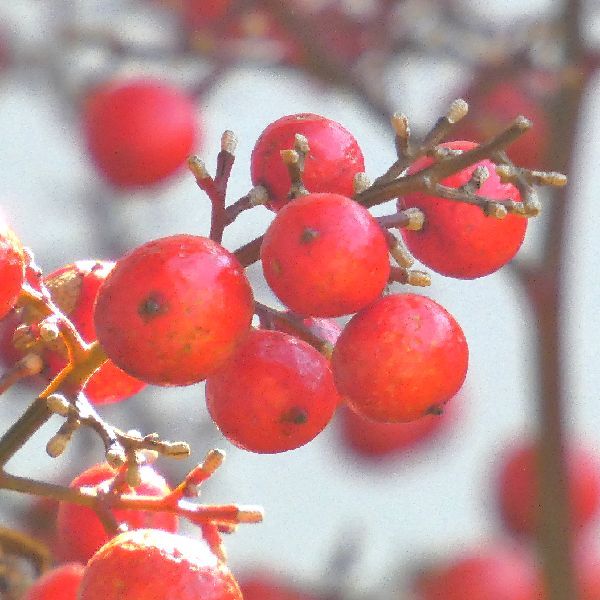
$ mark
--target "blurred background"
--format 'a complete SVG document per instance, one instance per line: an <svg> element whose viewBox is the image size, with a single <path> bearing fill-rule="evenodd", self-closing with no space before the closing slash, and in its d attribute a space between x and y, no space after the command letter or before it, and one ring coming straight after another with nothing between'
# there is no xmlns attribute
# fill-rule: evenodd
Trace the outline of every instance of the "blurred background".
<svg viewBox="0 0 600 600"><path fill-rule="evenodd" d="M0 2L0 206L12 226L46 273L77 259L114 259L144 241L178 232L208 235L211 204L184 167L160 184L132 189L116 188L93 166L80 125L88 92L100 83L134 77L156 78L185 90L197 106L198 132L195 151L213 173L222 131L232 129L240 139L227 196L231 202L250 190L250 154L258 136L269 123L286 114L312 111L340 122L355 135L364 154L367 174L374 180L396 159L389 115L398 110L408 115L415 137L426 132L454 98L465 97L472 106L462 135L481 142L520 114L533 118L534 127L512 157L522 166L568 171L570 183L567 193L541 192L545 212L531 221L519 263L541 266L549 245L559 246L562 299L560 310L563 425L570 442L586 447L600 459L599 371L597 361L600 238L593 224L597 209L600 112L597 68L600 63L600 8L594 1L336 0L243 1L181 0L17 0ZM111 423L190 442L193 454L186 464L159 459L159 468L175 483L213 446L227 450L227 465L205 486L204 502L262 504L267 515L263 524L243 527L225 540L235 574L262 573L318 597L369 598L411 598L415 573L438 560L513 544L498 515L498 477L503 458L515 444L533 437L537 430L540 387L536 325L539 318L516 266L470 282L432 275L433 284L423 292L445 306L464 328L471 354L467 383L449 409L443 427L404 448L371 457L352 446L341 415L309 445L280 455L255 455L231 446L207 417L202 384L180 389L149 388L125 402L100 409ZM43 451L58 422L51 421L9 465L11 472L66 484L84 468L103 458L98 437L80 430L63 456L53 461ZM262 233L274 214L259 206L241 216L225 233L224 245L232 251ZM23 529L32 500L12 493L0 492L1 523ZM27 384L7 393L0 405L0 420L6 429L38 389ZM265 285L259 264L247 269L258 299L280 307ZM566 214L566 234L560 239L547 239L555 209ZM574 140L564 138L565 90L574 98L568 113ZM577 10L579 41L574 45L565 15ZM376 208L376 214L390 213L394 204Z"/></svg>

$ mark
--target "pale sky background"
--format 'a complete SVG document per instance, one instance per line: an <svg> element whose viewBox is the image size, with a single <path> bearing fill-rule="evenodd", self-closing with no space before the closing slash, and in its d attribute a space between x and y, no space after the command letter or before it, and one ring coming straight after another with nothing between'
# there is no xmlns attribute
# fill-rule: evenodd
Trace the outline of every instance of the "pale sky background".
<svg viewBox="0 0 600 600"><path fill-rule="evenodd" d="M497 538L501 535L494 508L493 485L498 457L509 443L534 428L536 384L530 334L534 317L510 274L501 272L480 280L465 282L434 275L428 294L444 305L460 321L470 345L471 361L459 420L441 442L379 466L356 462L341 446L335 422L312 443L300 449L276 456L254 455L230 446L207 420L202 384L180 390L152 389L125 404L105 410L106 417L124 427L155 427L165 438L190 441L196 461L215 443L229 452L225 466L206 487L205 501L262 504L267 512L264 524L244 527L226 540L233 569L241 570L256 561L308 584L320 583L339 541L359 539L362 549L355 572L348 579L349 589L370 590L388 580L388 591L412 562ZM104 258L111 239L124 251L144 241L177 232L208 233L209 202L186 173L166 187L147 193L114 195L95 175L82 147L75 108L64 101L45 67L31 65L0 75L0 205L25 244L31 247L43 268L48 271L78 258ZM327 89L289 71L246 68L237 69L197 104L206 132L201 154L213 170L222 130L233 129L240 139L228 198L241 197L250 188L249 157L254 141L267 124L286 113L317 112L343 123L357 137L366 159L367 173L374 178L386 169L394 157L392 135L351 97ZM578 172L571 178L572 224L568 246L568 347L564 358L569 392L567 410L568 428L600 454L599 367L596 341L600 338L598 258L600 239L595 222L600 188L597 175L600 146L600 106L597 80L589 90L577 142ZM19 57L54 56L60 73L73 88L101 63L95 56L70 55L55 42L57 19L52 4L75 7L83 3L33 0L0 1L0 23L19 39ZM410 84L409 92L395 99L398 108L423 125L433 121L449 100L459 95L467 76L451 61L433 63L415 56L395 66L384 86L393 94L396 82ZM75 474L79 458L85 466L102 459L100 445L92 435L80 434L63 457L51 461L42 450L57 426L53 421L11 465L13 472L63 481ZM478 20L498 19L509 28L512 19L539 14L555 5L551 0L466 2ZM260 207L228 229L224 244L232 250L261 233L273 215ZM0 420L5 428L27 404L26 391L7 396L0 405ZM536 237L544 226L544 217L531 221L523 255L536 255ZM22 498L3 491L0 502L7 521L14 521L14 508ZM111 19L111 9L125 2L90 2L87 7L100 4L109 24L127 27L134 21ZM268 300L259 266L248 271L258 296ZM191 460L182 465L159 464L180 475L193 465Z"/></svg>

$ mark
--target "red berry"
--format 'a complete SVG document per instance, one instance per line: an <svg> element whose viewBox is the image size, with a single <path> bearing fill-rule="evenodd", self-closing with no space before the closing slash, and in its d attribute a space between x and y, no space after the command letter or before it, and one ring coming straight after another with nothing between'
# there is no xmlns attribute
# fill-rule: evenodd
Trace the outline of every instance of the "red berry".
<svg viewBox="0 0 600 600"><path fill-rule="evenodd" d="M309 192L329 192L349 197L353 195L355 174L364 171L364 161L362 153L353 135L338 123L318 115L306 113L282 117L269 125L261 134L253 150L251 160L252 184L266 186L271 200L270 207L277 210L287 203L291 183L287 168L280 156L280 151L294 147L294 134L302 134L308 139L310 150L305 161L303 180L305 186Z"/></svg>
<svg viewBox="0 0 600 600"><path fill-rule="evenodd" d="M522 244L527 226L527 219L511 214L501 219L486 216L478 206L432 196L420 192L407 195L399 201L400 208L419 208L425 215L425 223L421 231L402 230L402 234L410 250L418 260L440 274L463 279L471 279L487 275L497 270L512 259ZM499 200L521 200L518 190L511 184L502 184L493 164L490 160L483 160L443 180L444 185L457 188L467 183L477 166L487 167L489 176L478 191L481 196ZM442 146L455 150L469 150L477 145L471 142L459 141L447 143ZM409 173L416 173L431 164L431 159L425 157L415 162L409 169Z"/></svg>
<svg viewBox="0 0 600 600"><path fill-rule="evenodd" d="M114 266L113 262L87 260L70 264L55 271L43 279L50 292L53 300L65 315L69 317L84 340L89 343L97 340L93 320L93 310L98 290ZM144 383L132 377L117 367L108 359L90 378L83 389L88 399L95 404L100 405L121 401L135 394L145 387ZM49 352L44 356L49 366L50 377L54 377L66 364L64 357L55 352Z"/></svg>
<svg viewBox="0 0 600 600"><path fill-rule="evenodd" d="M149 80L114 81L95 90L87 100L83 117L87 145L92 158L98 169L111 184L120 187L144 186L156 183L172 175L181 167L192 150L197 136L197 117L194 102L178 89L158 81Z"/></svg>
<svg viewBox="0 0 600 600"><path fill-rule="evenodd" d="M219 370L206 380L206 399L210 415L225 437L234 444L247 450L262 453L274 453L290 450L306 444L322 431L332 417L338 402L338 398L328 360L308 344L289 335L275 331L253 330L240 345L229 361Z"/></svg>
<svg viewBox="0 0 600 600"><path fill-rule="evenodd" d="M469 104L469 116L460 123L456 134L466 139L472 139L482 142L497 134L509 125L520 114L533 121L533 127L507 148L508 156L519 166L540 170L545 164L549 148L550 134L550 125L548 117L540 103L526 87L520 77L508 80L496 81L492 85L482 88L478 79L472 91L464 95Z"/></svg>
<svg viewBox="0 0 600 600"><path fill-rule="evenodd" d="M264 275L271 288L283 303L299 314L327 317L343 315L356 312L380 296L388 281L390 270L387 242L381 228L367 210L349 198L336 194L323 193L309 195L296 200L281 209L265 234L261 249L261 256Z"/></svg>
<svg viewBox="0 0 600 600"><path fill-rule="evenodd" d="M128 373L146 382L161 385L186 385L203 380L226 360L249 329L253 313L253 299L250 285L241 266L234 256L217 243L203 237L181 234L149 242L135 249L119 260L98 292L95 314L95 325L99 341L115 364Z"/></svg>
<svg viewBox="0 0 600 600"><path fill-rule="evenodd" d="M505 458L500 470L499 483L499 506L504 523L513 532L530 536L535 535L537 517L539 508L536 457L535 444L528 442L512 449ZM600 507L600 461L583 447L571 447L567 453L568 489L573 529L574 533L581 533L597 514Z"/></svg>
<svg viewBox="0 0 600 600"><path fill-rule="evenodd" d="M225 18L233 0L211 0L209 3L205 0L183 0L181 6L181 12L183 20L183 25L190 30L196 30L209 29L213 27Z"/></svg>
<svg viewBox="0 0 600 600"><path fill-rule="evenodd" d="M7 315L10 310L14 307L16 303L23 284L25 273L25 260L22 245L17 237L4 221L0 217L0 280L2 283L0 287L0 319Z"/></svg>
<svg viewBox="0 0 600 600"><path fill-rule="evenodd" d="M204 542L161 531L143 529L120 534L100 549L92 558L86 568L80 590L79 600L242 600L242 594L233 576L225 564L219 561Z"/></svg>
<svg viewBox="0 0 600 600"><path fill-rule="evenodd" d="M365 418L347 407L340 409L342 438L345 446L361 458L374 459L380 459L384 457L393 457L416 446L429 441L447 427L452 419L451 410L445 410L442 415L428 415L413 421L405 423L385 423ZM454 406L454 401L446 405L450 407Z"/></svg>
<svg viewBox="0 0 600 600"><path fill-rule="evenodd" d="M341 333L341 329L334 320L316 317L307 317L300 320L302 324L306 328L315 336L333 347ZM309 343L312 341L309 336L303 337L286 319L275 316L273 319L274 328L278 330L303 340Z"/></svg>
<svg viewBox="0 0 600 600"><path fill-rule="evenodd" d="M426 573L416 583L416 600L539 600L541 596L540 586L534 563L528 555L515 549L500 548L465 554L446 565Z"/></svg>
<svg viewBox="0 0 600 600"><path fill-rule="evenodd" d="M58 553L63 560L76 561L85 563L109 538L101 521L92 509L72 503L60 502L57 521ZM177 515L165 512L151 512L119 509L112 511L119 522L124 522L132 529L150 527L175 532L178 527ZM87 487L108 489L118 473L107 464L103 463L95 465L83 472L71 482L70 487ZM155 496L162 497L171 490L164 479L149 466L143 466L140 470L142 483L134 489L125 486L123 493L145 496Z"/></svg>
<svg viewBox="0 0 600 600"><path fill-rule="evenodd" d="M334 349L331 363L337 388L352 409L365 417L384 422L399 422L410 421L441 410L442 406L455 395L465 379L468 362L468 347L461 328L452 316L441 306L427 297L414 294L398 294L381 298L354 316L343 331Z"/></svg>
<svg viewBox="0 0 600 600"><path fill-rule="evenodd" d="M69 563L57 567L47 572L32 585L28 590L25 596L24 600L77 600L79 587L84 573L84 568L83 564L77 563Z"/></svg>

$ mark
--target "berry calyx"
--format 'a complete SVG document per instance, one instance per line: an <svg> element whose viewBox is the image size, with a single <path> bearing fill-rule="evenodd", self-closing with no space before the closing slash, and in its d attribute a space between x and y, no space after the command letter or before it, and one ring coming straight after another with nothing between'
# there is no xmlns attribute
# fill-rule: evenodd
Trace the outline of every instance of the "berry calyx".
<svg viewBox="0 0 600 600"><path fill-rule="evenodd" d="M45 276L44 281L51 294L53 301L72 322L84 340L89 343L97 340L93 319L93 310L98 290L114 266L114 262L85 260L72 263ZM91 375L84 388L85 395L93 404L102 405L121 401L137 393L145 387L145 383L132 377L117 367L112 361L108 360L95 372ZM56 352L45 352L45 359L48 364L50 377L54 377L66 364L65 358Z"/></svg>
<svg viewBox="0 0 600 600"><path fill-rule="evenodd" d="M62 560L82 562L86 563L90 558L109 538L101 521L92 509L72 503L60 502L58 512L57 525L58 553ZM176 515L165 512L151 512L136 510L115 509L113 512L117 521L126 523L130 529L138 529L148 527L174 532L178 530L178 520ZM133 488L126 485L119 487L119 491L125 494L161 497L169 493L170 489L163 477L149 466L142 466L140 470L141 484ZM70 487L90 487L107 491L114 482L118 472L104 462L93 466L83 472L71 482Z"/></svg>
<svg viewBox="0 0 600 600"><path fill-rule="evenodd" d="M223 562L219 562L207 545L200 541L152 529L141 529L120 534L105 545L93 556L86 568L79 594L79 600L122 600L126 599L145 600L242 600L242 594L233 575Z"/></svg>
<svg viewBox="0 0 600 600"><path fill-rule="evenodd" d="M273 122L262 132L252 152L251 161L252 184L265 186L270 196L270 208L278 210L287 203L291 182L287 168L281 158L280 152L294 147L295 134L301 134L308 139L310 150L305 159L303 177L303 183L307 190L313 193L328 192L350 197L354 191L354 175L364 171L364 158L356 140L341 124L321 116L310 113L301 113L283 117Z"/></svg>
<svg viewBox="0 0 600 600"><path fill-rule="evenodd" d="M79 587L84 573L84 565L79 563L68 563L59 566L47 572L38 579L34 583L27 591L24 600L77 600Z"/></svg>
<svg viewBox="0 0 600 600"><path fill-rule="evenodd" d="M261 248L261 258L265 277L271 288L283 303L298 314L325 317L339 316L356 312L380 296L388 281L390 270L387 241L379 225L366 209L347 197L329 193L315 193L295 200L282 208L266 232Z"/></svg>
<svg viewBox="0 0 600 600"><path fill-rule="evenodd" d="M465 379L468 363L468 347L462 330L454 318L441 306L427 297L414 294L396 294L379 299L355 315L342 332L334 349L331 363L337 389L353 410L367 418L385 422L402 422L415 420L428 414L441 412L445 403L456 394Z"/></svg>
<svg viewBox="0 0 600 600"><path fill-rule="evenodd" d="M536 446L531 441L513 448L505 458L500 470L498 488L498 500L501 516L506 527L515 533L534 537L536 529L539 511ZM600 510L600 461L584 447L576 446L567 449L566 461L568 482L568 490L572 530L574 534L581 534Z"/></svg>
<svg viewBox="0 0 600 600"><path fill-rule="evenodd" d="M275 331L252 330L224 366L206 380L206 402L211 417L226 438L239 447L258 453L275 453L294 449L307 443L323 430L332 417L339 400L327 359L308 344L287 334Z"/></svg>
<svg viewBox="0 0 600 600"><path fill-rule="evenodd" d="M147 242L119 260L99 290L94 317L98 339L108 355L117 366L138 379L159 385L188 385L202 380L225 362L249 329L253 313L253 298L250 285L241 266L234 256L217 243L204 237L182 234Z"/></svg>
<svg viewBox="0 0 600 600"><path fill-rule="evenodd" d="M473 279L493 273L513 258L523 242L527 226L527 219L510 213L503 220L487 216L478 206L442 198L419 192L407 195L398 201L401 209L418 208L425 214L425 222L423 228L417 231L402 230L402 234L411 253L421 262L440 274L461 279ZM447 187L458 188L468 183L476 167L485 167L490 174L478 190L477 194L491 199L522 201L516 187L508 183L502 183L493 163L488 160L483 160L441 181ZM474 142L456 141L441 145L446 148L463 151L476 147ZM431 158L424 158L416 161L409 169L409 173L415 173L432 164Z"/></svg>
<svg viewBox="0 0 600 600"><path fill-rule="evenodd" d="M118 187L133 187L154 184L172 175L181 168L192 151L198 136L196 110L192 100L176 87L154 80L139 80L110 82L92 92L86 102L83 117L84 132L91 157L98 169L109 182Z"/></svg>

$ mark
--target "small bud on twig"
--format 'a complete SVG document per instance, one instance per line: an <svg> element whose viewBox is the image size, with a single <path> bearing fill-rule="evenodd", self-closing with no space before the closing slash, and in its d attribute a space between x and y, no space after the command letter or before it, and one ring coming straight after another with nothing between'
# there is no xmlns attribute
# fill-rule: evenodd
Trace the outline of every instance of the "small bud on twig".
<svg viewBox="0 0 600 600"><path fill-rule="evenodd" d="M221 139L221 150L230 154L234 155L236 150L238 141L236 136L233 131L229 130L223 132Z"/></svg>
<svg viewBox="0 0 600 600"><path fill-rule="evenodd" d="M194 155L188 158L188 167L189 169L197 180L205 179L211 177L204 163L198 156Z"/></svg>
<svg viewBox="0 0 600 600"><path fill-rule="evenodd" d="M469 108L468 103L464 99L460 98L452 102L446 116L448 122L452 124L456 123L462 119L467 115Z"/></svg>

